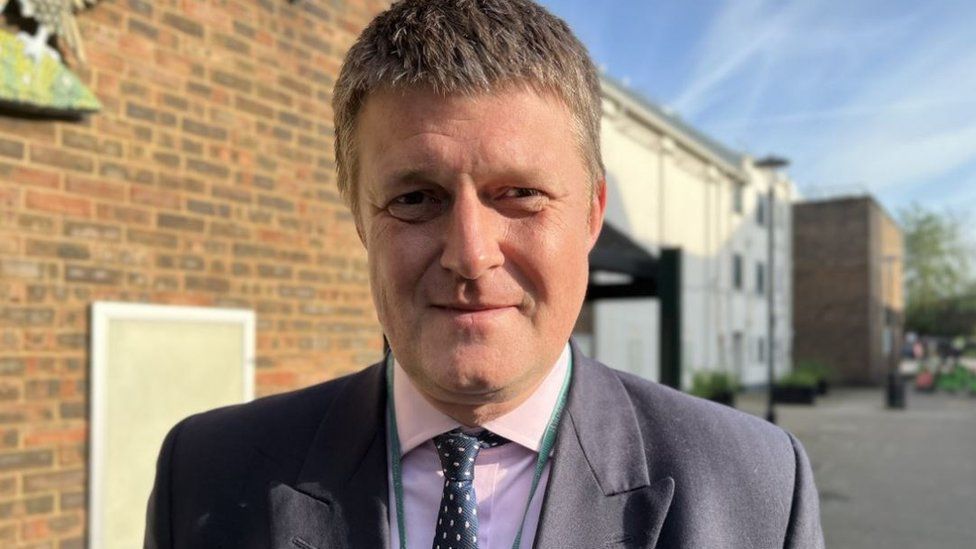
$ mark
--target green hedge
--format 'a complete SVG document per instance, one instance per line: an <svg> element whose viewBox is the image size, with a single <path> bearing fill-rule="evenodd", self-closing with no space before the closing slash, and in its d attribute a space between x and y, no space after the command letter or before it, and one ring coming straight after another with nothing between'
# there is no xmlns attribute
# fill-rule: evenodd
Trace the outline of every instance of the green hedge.
<svg viewBox="0 0 976 549"><path fill-rule="evenodd" d="M692 381L691 394L704 398L711 398L722 393L735 392L738 386L730 373L721 371L700 371L694 374Z"/></svg>
<svg viewBox="0 0 976 549"><path fill-rule="evenodd" d="M794 364L794 372L799 372L806 376L811 376L817 381L830 381L833 376L833 374L829 367L822 361L814 359L798 359Z"/></svg>
<svg viewBox="0 0 976 549"><path fill-rule="evenodd" d="M785 387L805 387L816 388L820 379L815 373L796 368L794 371L782 377L777 381L777 385Z"/></svg>

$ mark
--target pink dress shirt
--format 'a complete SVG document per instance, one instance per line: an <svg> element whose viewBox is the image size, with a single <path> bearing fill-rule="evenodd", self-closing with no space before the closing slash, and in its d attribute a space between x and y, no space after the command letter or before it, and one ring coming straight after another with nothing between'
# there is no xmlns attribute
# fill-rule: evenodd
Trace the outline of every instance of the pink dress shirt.
<svg viewBox="0 0 976 549"><path fill-rule="evenodd" d="M482 426L511 441L507 444L481 450L475 462L474 485L478 503L479 532L478 539L479 549L510 549L516 537L528 499L542 438L567 373L570 351L567 344L553 368L533 394L516 409ZM399 364L394 362L394 393L398 432L401 446L404 501L404 517L408 549L431 549L443 487L443 473L431 437L461 426L458 422L434 408L419 392ZM549 475L548 463L532 498L524 524L521 547L530 548L534 539ZM399 531L396 518L396 506L391 467L388 461L390 549L399 549Z"/></svg>

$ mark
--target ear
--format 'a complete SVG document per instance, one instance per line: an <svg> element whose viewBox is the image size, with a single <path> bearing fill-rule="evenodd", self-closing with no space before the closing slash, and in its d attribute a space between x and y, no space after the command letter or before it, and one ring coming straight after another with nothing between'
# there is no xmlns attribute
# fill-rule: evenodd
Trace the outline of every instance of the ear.
<svg viewBox="0 0 976 549"><path fill-rule="evenodd" d="M591 250L595 245L601 231L605 213L606 205L606 197L607 189L605 177L601 176L599 180L595 182L591 200L589 215L589 249Z"/></svg>

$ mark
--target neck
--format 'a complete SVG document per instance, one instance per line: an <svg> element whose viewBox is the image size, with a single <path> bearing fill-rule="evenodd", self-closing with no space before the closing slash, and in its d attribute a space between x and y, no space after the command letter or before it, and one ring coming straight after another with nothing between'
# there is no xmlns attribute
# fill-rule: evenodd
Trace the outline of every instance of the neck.
<svg viewBox="0 0 976 549"><path fill-rule="evenodd" d="M396 389L398 394L397 398L406 397L411 391L414 395L405 402L415 401L419 398L427 404L424 408L433 409L467 427L481 427L513 412L532 400L557 367L568 368L568 362L563 363L562 356L557 356L548 367L540 370L532 369L531 374L504 387L482 392L474 391L468 392L451 390L433 383L421 375L416 379L401 363L397 365L397 385L404 388ZM548 394L559 389L555 388L551 391L547 389L540 406L548 407L558 396ZM537 414L534 409L521 416L524 420L534 422L529 418Z"/></svg>
<svg viewBox="0 0 976 549"><path fill-rule="evenodd" d="M507 400L503 402L493 402L474 404L463 404L441 401L434 398L422 390L418 392L434 407L441 412L457 421L466 427L479 427L512 411L522 404L541 384L542 378L528 391L524 392L516 398Z"/></svg>

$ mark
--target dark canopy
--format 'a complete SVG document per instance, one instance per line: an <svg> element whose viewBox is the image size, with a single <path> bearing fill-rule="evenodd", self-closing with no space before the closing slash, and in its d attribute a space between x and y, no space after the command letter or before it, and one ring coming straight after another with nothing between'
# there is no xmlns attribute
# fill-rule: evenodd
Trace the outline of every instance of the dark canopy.
<svg viewBox="0 0 976 549"><path fill-rule="evenodd" d="M597 242L589 256L591 276L586 300L613 298L640 297L657 297L658 259L608 222L604 222L602 230ZM628 283L599 284L594 280L593 273L599 271L625 275L631 279Z"/></svg>

